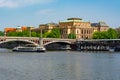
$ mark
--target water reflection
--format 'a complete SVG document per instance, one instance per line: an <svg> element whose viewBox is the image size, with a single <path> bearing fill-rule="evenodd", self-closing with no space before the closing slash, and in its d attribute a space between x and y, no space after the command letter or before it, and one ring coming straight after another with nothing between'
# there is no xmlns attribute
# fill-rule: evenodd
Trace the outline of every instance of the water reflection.
<svg viewBox="0 0 120 80"><path fill-rule="evenodd" d="M78 52L70 51L66 52L64 51L58 52L54 51L43 53L16 53L9 50L5 51L2 52L4 53L0 53L0 79L3 80L120 80L120 75L119 77L120 71L120 62L119 64L120 58L120 54L118 53L110 54L106 52L92 53L94 52Z"/></svg>

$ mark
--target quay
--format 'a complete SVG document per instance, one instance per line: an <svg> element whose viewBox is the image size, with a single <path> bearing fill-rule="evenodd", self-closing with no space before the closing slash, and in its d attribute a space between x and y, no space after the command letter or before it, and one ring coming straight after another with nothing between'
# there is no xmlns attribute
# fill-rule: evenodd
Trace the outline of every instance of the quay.
<svg viewBox="0 0 120 80"><path fill-rule="evenodd" d="M120 39L93 39L89 40L77 39L75 43L76 47L76 50L87 51L107 51L111 48L114 48L116 52L117 51L120 51Z"/></svg>

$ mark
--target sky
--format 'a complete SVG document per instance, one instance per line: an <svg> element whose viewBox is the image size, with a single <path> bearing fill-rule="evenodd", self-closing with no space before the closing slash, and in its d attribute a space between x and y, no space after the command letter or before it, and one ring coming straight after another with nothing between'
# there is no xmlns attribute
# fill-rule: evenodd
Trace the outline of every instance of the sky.
<svg viewBox="0 0 120 80"><path fill-rule="evenodd" d="M90 21L92 23L98 23L99 21L103 21L107 23L107 25L108 25L113 28L116 28L120 26L120 0L0 0L0 31L4 31L4 28L9 27L11 28L12 27L14 28L18 26L33 26L37 27L41 24L51 23L52 22L59 23L59 21L64 21L68 18L75 17L82 18L84 22L85 20L86 22Z"/></svg>

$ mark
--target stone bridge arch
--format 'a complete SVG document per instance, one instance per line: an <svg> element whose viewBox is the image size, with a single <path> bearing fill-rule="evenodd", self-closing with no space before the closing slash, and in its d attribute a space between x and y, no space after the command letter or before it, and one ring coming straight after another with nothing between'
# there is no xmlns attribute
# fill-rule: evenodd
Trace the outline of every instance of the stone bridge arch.
<svg viewBox="0 0 120 80"><path fill-rule="evenodd" d="M18 44L18 46L20 41L23 43L28 42L26 43L30 44L34 44L39 45L39 43L43 44L43 46L47 47L45 46L49 47L47 46L53 45L54 47L58 45L59 47L59 45L62 46L67 45L71 45L74 41L75 43L75 39L68 39L54 38L45 38L31 37L0 37L0 47L4 45L8 44L12 44L13 41L13 45L18 43L16 42L19 41ZM15 44L14 42L15 40ZM40 42L40 40L41 40L41 41ZM7 42L8 42L9 43L7 43ZM3 44L4 43L6 44ZM52 43L53 43L53 44L52 45ZM23 45L24 45L25 44L23 44ZM51 45L49 45L49 44L50 44ZM16 44L16 46L17 46L17 45ZM6 47L5 46L5 48L6 48Z"/></svg>
<svg viewBox="0 0 120 80"><path fill-rule="evenodd" d="M51 42L44 43L44 47L45 46L47 50L64 50L71 49L71 42L67 41L49 41Z"/></svg>
<svg viewBox="0 0 120 80"><path fill-rule="evenodd" d="M15 47L19 45L24 45L24 43L27 44L31 44L38 45L38 44L32 41L28 40L24 40L20 39L22 40L12 39L11 40L7 40L3 41L0 42L0 47L3 48L10 48L10 49Z"/></svg>
<svg viewBox="0 0 120 80"><path fill-rule="evenodd" d="M68 41L51 41L43 44L45 45L43 46L46 46L53 43L65 43L70 45L72 43Z"/></svg>
<svg viewBox="0 0 120 80"><path fill-rule="evenodd" d="M5 43L14 41L18 42L16 41L26 42L32 44L38 45L38 44L32 41L28 40L24 40L20 39L22 40L14 39L9 40L1 41L0 44L1 44Z"/></svg>

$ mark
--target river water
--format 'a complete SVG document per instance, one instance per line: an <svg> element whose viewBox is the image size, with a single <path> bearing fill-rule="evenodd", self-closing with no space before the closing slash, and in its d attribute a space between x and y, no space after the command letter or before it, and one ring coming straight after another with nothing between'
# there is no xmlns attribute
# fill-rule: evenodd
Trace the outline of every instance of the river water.
<svg viewBox="0 0 120 80"><path fill-rule="evenodd" d="M120 54L119 52L115 53L103 52L89 52L71 51L48 51L44 53L32 53L14 52L10 51L12 50L0 49L0 80L120 80Z"/></svg>

